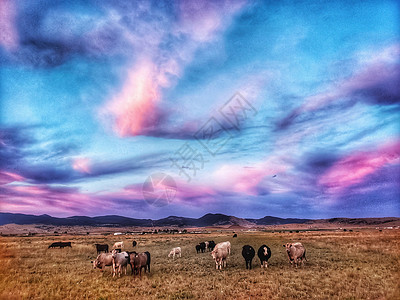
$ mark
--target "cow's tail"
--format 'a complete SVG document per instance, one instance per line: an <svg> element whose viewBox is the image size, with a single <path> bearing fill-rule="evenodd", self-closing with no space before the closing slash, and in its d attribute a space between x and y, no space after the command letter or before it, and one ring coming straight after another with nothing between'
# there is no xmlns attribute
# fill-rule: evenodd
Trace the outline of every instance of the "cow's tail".
<svg viewBox="0 0 400 300"><path fill-rule="evenodd" d="M304 250L304 254L303 255L304 259L308 262L307 258L306 257L306 250Z"/></svg>

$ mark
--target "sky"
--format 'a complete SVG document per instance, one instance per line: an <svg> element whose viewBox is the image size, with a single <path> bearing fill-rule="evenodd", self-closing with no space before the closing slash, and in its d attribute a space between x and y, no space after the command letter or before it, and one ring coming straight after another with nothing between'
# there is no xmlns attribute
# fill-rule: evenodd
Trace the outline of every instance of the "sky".
<svg viewBox="0 0 400 300"><path fill-rule="evenodd" d="M79 215L94 216L114 214L136 218L160 218L171 216L199 217L207 213L220 213L250 218L267 216L308 218L400 216L400 73L399 3L395 1L155 1L94 0L82 1L42 0L36 1L0 0L0 212L43 214L61 217Z"/></svg>

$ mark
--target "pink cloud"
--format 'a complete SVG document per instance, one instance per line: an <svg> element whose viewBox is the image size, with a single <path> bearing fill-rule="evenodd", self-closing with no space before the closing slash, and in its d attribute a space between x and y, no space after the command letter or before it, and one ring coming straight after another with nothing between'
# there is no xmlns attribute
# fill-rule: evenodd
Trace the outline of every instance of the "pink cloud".
<svg viewBox="0 0 400 300"><path fill-rule="evenodd" d="M18 31L16 27L16 21L15 21L17 13L15 3L15 1L11 0L0 0L0 44L9 51L14 50L18 47L19 36L18 35Z"/></svg>
<svg viewBox="0 0 400 300"><path fill-rule="evenodd" d="M388 143L372 151L362 151L348 155L342 159L329 169L326 173L322 175L318 181L319 185L326 187L330 193L337 193L350 186L354 185L363 181L365 177L373 173L379 169L389 164L399 163L400 153L400 141L395 141L397 142Z"/></svg>
<svg viewBox="0 0 400 300"><path fill-rule="evenodd" d="M78 158L74 159L72 163L72 167L73 169L82 173L87 173L87 174L91 173L91 162L89 158L81 157L83 158Z"/></svg>
<svg viewBox="0 0 400 300"><path fill-rule="evenodd" d="M121 90L107 105L103 111L106 114L111 114L114 119L114 130L122 137L139 135L144 134L156 124L158 120L157 104L160 100L160 83L157 79L158 73L157 68L150 60L146 59L137 64L130 70Z"/></svg>
<svg viewBox="0 0 400 300"><path fill-rule="evenodd" d="M290 166L282 161L281 157L273 156L264 161L256 163L252 166L246 167L239 165L224 165L215 171L212 175L213 180L212 181L218 190L229 192L234 192L243 194L254 195L258 195L258 186L266 176L273 176L287 171ZM275 189L271 189L270 192L282 192L281 190Z"/></svg>
<svg viewBox="0 0 400 300"><path fill-rule="evenodd" d="M111 98L101 110L101 117L107 124L111 118L113 130L121 137L158 134L169 135L169 131L159 127L162 123L161 116L168 113L161 109L160 105L163 99L162 90L172 86L181 75L186 65L192 61L195 53L198 48L216 39L218 33L225 29L233 16L243 5L245 1L235 1L234 3L222 1L215 2L209 1L181 1L178 8L178 18L170 23L158 18L138 21L133 31L117 22L118 30L126 41L132 48L145 53L146 57L141 57L129 71L120 91L115 94ZM113 24L124 16L112 11L108 17ZM141 7L145 11L151 9L145 2ZM170 44L167 51L162 43L166 42Z"/></svg>
<svg viewBox="0 0 400 300"><path fill-rule="evenodd" d="M17 174L10 172L4 171L0 171L0 185L11 183L17 181L24 181L24 177L21 176Z"/></svg>
<svg viewBox="0 0 400 300"><path fill-rule="evenodd" d="M179 7L180 11L179 22L179 30L190 35L195 40L201 42L209 41L215 38L215 34L225 26L223 19L224 17L233 15L237 11L244 5L245 1L236 1L232 2L224 1L182 1Z"/></svg>

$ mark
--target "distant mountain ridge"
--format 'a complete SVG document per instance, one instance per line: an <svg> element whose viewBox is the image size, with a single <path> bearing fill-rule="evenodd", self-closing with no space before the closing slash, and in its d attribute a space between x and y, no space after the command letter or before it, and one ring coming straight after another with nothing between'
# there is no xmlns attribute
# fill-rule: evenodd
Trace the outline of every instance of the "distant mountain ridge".
<svg viewBox="0 0 400 300"><path fill-rule="evenodd" d="M228 225L232 226L249 227L260 225L273 225L296 224L326 222L333 223L358 225L367 224L383 224L400 220L400 218L337 218L317 220L307 219L287 218L283 218L268 216L258 219L244 218L240 218L223 214L207 214L199 218L191 218L172 216L156 220L146 219L138 219L114 215L99 216L95 217L79 216L75 216L64 218L59 218L46 215L33 215L14 213L0 213L0 225L13 224L23 225L38 224L58 226L86 226L109 227L126 226L149 227L162 227L167 226L190 227L200 227L221 226Z"/></svg>

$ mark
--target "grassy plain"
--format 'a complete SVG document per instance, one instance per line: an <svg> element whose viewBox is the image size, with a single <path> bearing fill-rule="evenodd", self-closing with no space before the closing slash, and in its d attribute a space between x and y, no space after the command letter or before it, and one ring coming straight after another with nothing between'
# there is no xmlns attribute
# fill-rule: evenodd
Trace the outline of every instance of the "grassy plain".
<svg viewBox="0 0 400 300"><path fill-rule="evenodd" d="M127 236L99 235L77 235L14 237L0 237L0 299L212 299L400 299L399 277L400 271L400 230L379 230L366 229L352 232L332 231L290 233L286 232L238 232L238 238L232 238L232 232L217 232L209 234L143 235ZM152 271L140 279L132 277L128 267L128 275L120 278L112 278L111 267L107 267L104 273L93 269L90 263L96 256L94 243L107 243L111 246L116 241L123 240L127 245L126 250L133 250L130 243L134 238L138 243L135 251L149 251L152 256ZM229 240L232 244L232 254L228 259L227 269L220 271L216 270L210 253L196 254L194 244L206 240L214 240L218 242ZM246 270L244 261L241 255L241 247L246 244L252 245L256 250L265 243L273 250L269 268L263 272L260 268L259 261L255 256L252 270ZM308 262L303 268L295 269L289 266L283 243L300 240L306 248ZM48 245L55 241L72 241L72 248L58 249L47 249ZM169 250L176 246L180 246L183 253L182 257L174 260L167 258Z"/></svg>

